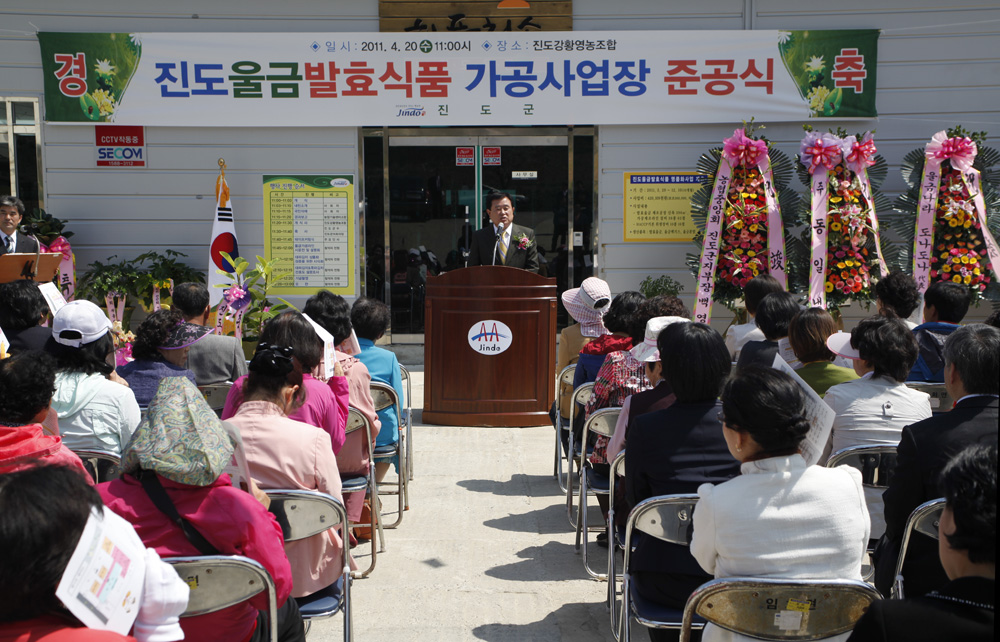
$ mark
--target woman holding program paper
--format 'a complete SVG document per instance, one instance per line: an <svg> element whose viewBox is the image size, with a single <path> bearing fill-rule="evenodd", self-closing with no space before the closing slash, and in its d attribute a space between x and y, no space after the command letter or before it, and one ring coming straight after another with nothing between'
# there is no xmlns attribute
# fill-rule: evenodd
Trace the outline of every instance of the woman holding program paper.
<svg viewBox="0 0 1000 642"><path fill-rule="evenodd" d="M805 394L790 376L774 369L752 366L737 370L722 392L723 434L732 455L741 462L741 475L719 485L704 484L697 489L700 499L694 512L691 552L703 569L717 578L737 576L778 578L861 579L861 566L869 536L869 523L860 472L845 465L833 469L808 465L798 450L810 427L805 414ZM708 624L702 639L706 642L730 641L745 638ZM832 639L846 639L848 633Z"/></svg>

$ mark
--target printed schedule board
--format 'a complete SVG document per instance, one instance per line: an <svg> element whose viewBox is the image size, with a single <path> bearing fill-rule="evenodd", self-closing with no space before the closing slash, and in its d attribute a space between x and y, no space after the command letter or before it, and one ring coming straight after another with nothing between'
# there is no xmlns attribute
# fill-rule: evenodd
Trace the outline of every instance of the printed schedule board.
<svg viewBox="0 0 1000 642"><path fill-rule="evenodd" d="M337 294L354 296L355 292L356 237L354 175L264 175L263 180L265 251L268 260L281 260L276 269L293 273L277 283L274 292L279 295L312 295L323 288Z"/></svg>
<svg viewBox="0 0 1000 642"><path fill-rule="evenodd" d="M691 219L691 197L701 186L698 172L624 172L624 242L690 242L698 231Z"/></svg>

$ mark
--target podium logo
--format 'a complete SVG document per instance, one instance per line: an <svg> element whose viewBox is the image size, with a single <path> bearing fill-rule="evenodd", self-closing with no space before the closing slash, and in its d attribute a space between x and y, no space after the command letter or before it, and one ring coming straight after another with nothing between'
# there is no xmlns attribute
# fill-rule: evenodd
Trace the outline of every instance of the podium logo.
<svg viewBox="0 0 1000 642"><path fill-rule="evenodd" d="M512 344L512 332L506 324L495 320L486 320L475 323L468 331L468 341L471 348L481 355L496 355L506 351Z"/></svg>

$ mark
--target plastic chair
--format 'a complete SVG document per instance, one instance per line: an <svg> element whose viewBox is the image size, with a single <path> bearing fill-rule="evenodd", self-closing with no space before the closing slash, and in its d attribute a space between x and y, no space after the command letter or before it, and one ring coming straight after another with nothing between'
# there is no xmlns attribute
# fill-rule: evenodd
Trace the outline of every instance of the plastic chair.
<svg viewBox="0 0 1000 642"><path fill-rule="evenodd" d="M930 394L930 403L933 414L939 414L947 412L951 410L955 401L949 394L946 389L945 384L941 383L906 381L906 387Z"/></svg>
<svg viewBox="0 0 1000 642"><path fill-rule="evenodd" d="M882 445L864 446L847 447L831 455L826 465L830 468L845 465L855 468L861 472L864 487L876 489L883 491L888 488L896 463L896 446ZM863 566L862 573L864 580L869 582L874 574L874 569L870 562ZM870 560L874 549L870 546L867 551ZM869 514L873 513L873 507L868 505Z"/></svg>
<svg viewBox="0 0 1000 642"><path fill-rule="evenodd" d="M120 456L110 452L89 450L74 450L73 452L81 459L85 467L93 479L95 483L100 483L116 479L121 476L121 460Z"/></svg>
<svg viewBox="0 0 1000 642"><path fill-rule="evenodd" d="M576 465L576 469L582 471L582 466L587 454L586 441L582 444L576 443L575 436L572 428L575 417L577 404L585 406L592 395L594 383L588 382L581 385L575 389L571 398L570 419L570 432L568 444L567 459L566 489L567 499L567 514L571 528L575 528L577 518L572 514L573 500L573 486L574 464Z"/></svg>
<svg viewBox="0 0 1000 642"><path fill-rule="evenodd" d="M716 579L704 584L692 593L685 606L680 641L687 642L696 616L732 632L762 640L819 640L850 631L873 602L881 598L879 592L865 582L854 580L817 580L736 577Z"/></svg>
<svg viewBox="0 0 1000 642"><path fill-rule="evenodd" d="M903 585L904 581L902 572L911 536L915 532L922 534L935 540L939 540L938 527L945 504L944 497L926 502L915 508L908 518L905 526L898 559L897 559L894 577L895 579L891 591L891 597L895 599L902 599L904 595Z"/></svg>
<svg viewBox="0 0 1000 642"><path fill-rule="evenodd" d="M202 393L211 409L220 415L225 405L226 399L233 385L232 381L223 383L198 386L199 391Z"/></svg>
<svg viewBox="0 0 1000 642"><path fill-rule="evenodd" d="M189 617L212 613L245 601L263 591L268 591L268 604L269 640L277 642L277 610L275 585L269 573L258 561L242 556L211 555L164 558L164 561L172 565L181 579L187 583L190 589L188 605L180 617Z"/></svg>
<svg viewBox="0 0 1000 642"><path fill-rule="evenodd" d="M689 547L693 529L693 512L698 500L698 494L676 494L649 498L636 505L630 513L626 528L621 612L619 618L619 639L629 642L631 638L631 622L633 618L646 627L664 629L681 629L683 624L683 611L652 603L640 596L633 585L630 568L631 555L635 545L632 537L638 531L667 542ZM704 623L694 622L692 626L699 629Z"/></svg>
<svg viewBox="0 0 1000 642"><path fill-rule="evenodd" d="M608 591L607 602L610 608L612 631L616 641L619 637L619 625L618 618L620 614L619 599L622 595L618 588L622 576L621 569L616 570L618 550L624 552L624 532L615 527L616 506L615 502L617 477L625 477L625 451L621 451L616 457L611 466L609 481L609 507L607 527L608 547Z"/></svg>
<svg viewBox="0 0 1000 642"><path fill-rule="evenodd" d="M554 423L555 435L554 469L553 474L556 478L562 492L566 492L566 482L563 478L562 461L566 459L562 443L562 431L565 429L562 424L560 402L562 390L566 387L571 387L574 379L577 364L570 364L557 374L555 380L555 419Z"/></svg>
<svg viewBox="0 0 1000 642"><path fill-rule="evenodd" d="M401 377L405 383L406 431L406 467L408 480L413 481L413 465L412 454L413 450L412 431L412 407L411 378L409 372L404 366L400 364ZM402 431L402 424L399 429Z"/></svg>
<svg viewBox="0 0 1000 642"><path fill-rule="evenodd" d="M581 538L583 563L588 575L597 580L608 580L608 572L602 573L591 569L588 563L588 533L592 530L607 531L607 523L595 529L587 525L587 497L589 492L598 495L607 495L610 491L610 478L597 473L589 461L585 461L581 473L579 499L579 507L577 512L575 548L579 552L581 548ZM609 438L613 435L616 423L621 411L621 407L610 407L594 411L587 419L584 425L583 436L583 443L587 443L590 432Z"/></svg>
<svg viewBox="0 0 1000 642"><path fill-rule="evenodd" d="M374 471L374 465L371 461L371 425L369 421L360 411L353 407L349 407L348 421L345 431L347 435L362 428L365 432L365 442L370 461L367 474L341 477L343 494L359 492L366 492L371 504L371 520L370 524L372 532L372 558L369 567L363 572L359 574L352 574L353 577L365 577L371 573L375 566L377 559L377 552L385 552L385 543Z"/></svg>
<svg viewBox="0 0 1000 642"><path fill-rule="evenodd" d="M396 486L396 493L398 497L398 514L396 519L393 523L385 525L385 528L395 528L401 523L404 510L409 510L408 497L408 477L406 469L406 439L405 432L402 428L402 413L399 400L394 389L388 384L373 381L370 385L370 390L376 412L392 407L395 411L397 419L397 425L401 427L397 443L374 447L373 460L377 462L390 462L398 457L399 465L399 471Z"/></svg>
<svg viewBox="0 0 1000 642"><path fill-rule="evenodd" d="M334 497L317 491L301 490L266 490L270 501L270 509L283 531L285 543L310 537L339 526L344 539L341 576L336 583L324 590L303 598L296 598L302 617L308 624L310 620L329 618L342 611L344 615L344 642L350 642L353 635L353 627L350 594L352 579L351 579L349 546L346 541L348 530L348 518L344 505Z"/></svg>

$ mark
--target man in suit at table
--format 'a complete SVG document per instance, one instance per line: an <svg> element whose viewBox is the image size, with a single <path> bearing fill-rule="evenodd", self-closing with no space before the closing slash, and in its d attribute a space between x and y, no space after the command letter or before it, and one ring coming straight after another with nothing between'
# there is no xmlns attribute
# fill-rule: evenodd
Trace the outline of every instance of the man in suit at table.
<svg viewBox="0 0 1000 642"><path fill-rule="evenodd" d="M25 209L22 201L15 197L5 195L0 198L0 255L11 253L35 253L38 249L38 242L32 237L17 230L23 218Z"/></svg>
<svg viewBox="0 0 1000 642"><path fill-rule="evenodd" d="M539 269L537 246L533 231L529 228L514 224L514 209L511 195L500 192L492 192L486 196L486 205L491 225L476 232L473 236L468 264L469 267L484 265L501 265L528 270L537 273Z"/></svg>
<svg viewBox="0 0 1000 642"><path fill-rule="evenodd" d="M942 496L939 478L942 470L951 458L971 444L998 444L998 394L1000 390L1000 330L983 324L971 324L960 327L947 337L943 352L945 388L956 402L953 409L905 427L897 450L897 463L883 496L886 530L875 552L875 586L887 596L894 580L895 567L907 518L918 505ZM949 580L938 558L938 543L922 535L916 533L910 541L903 572L905 596L915 597L941 587Z"/></svg>

